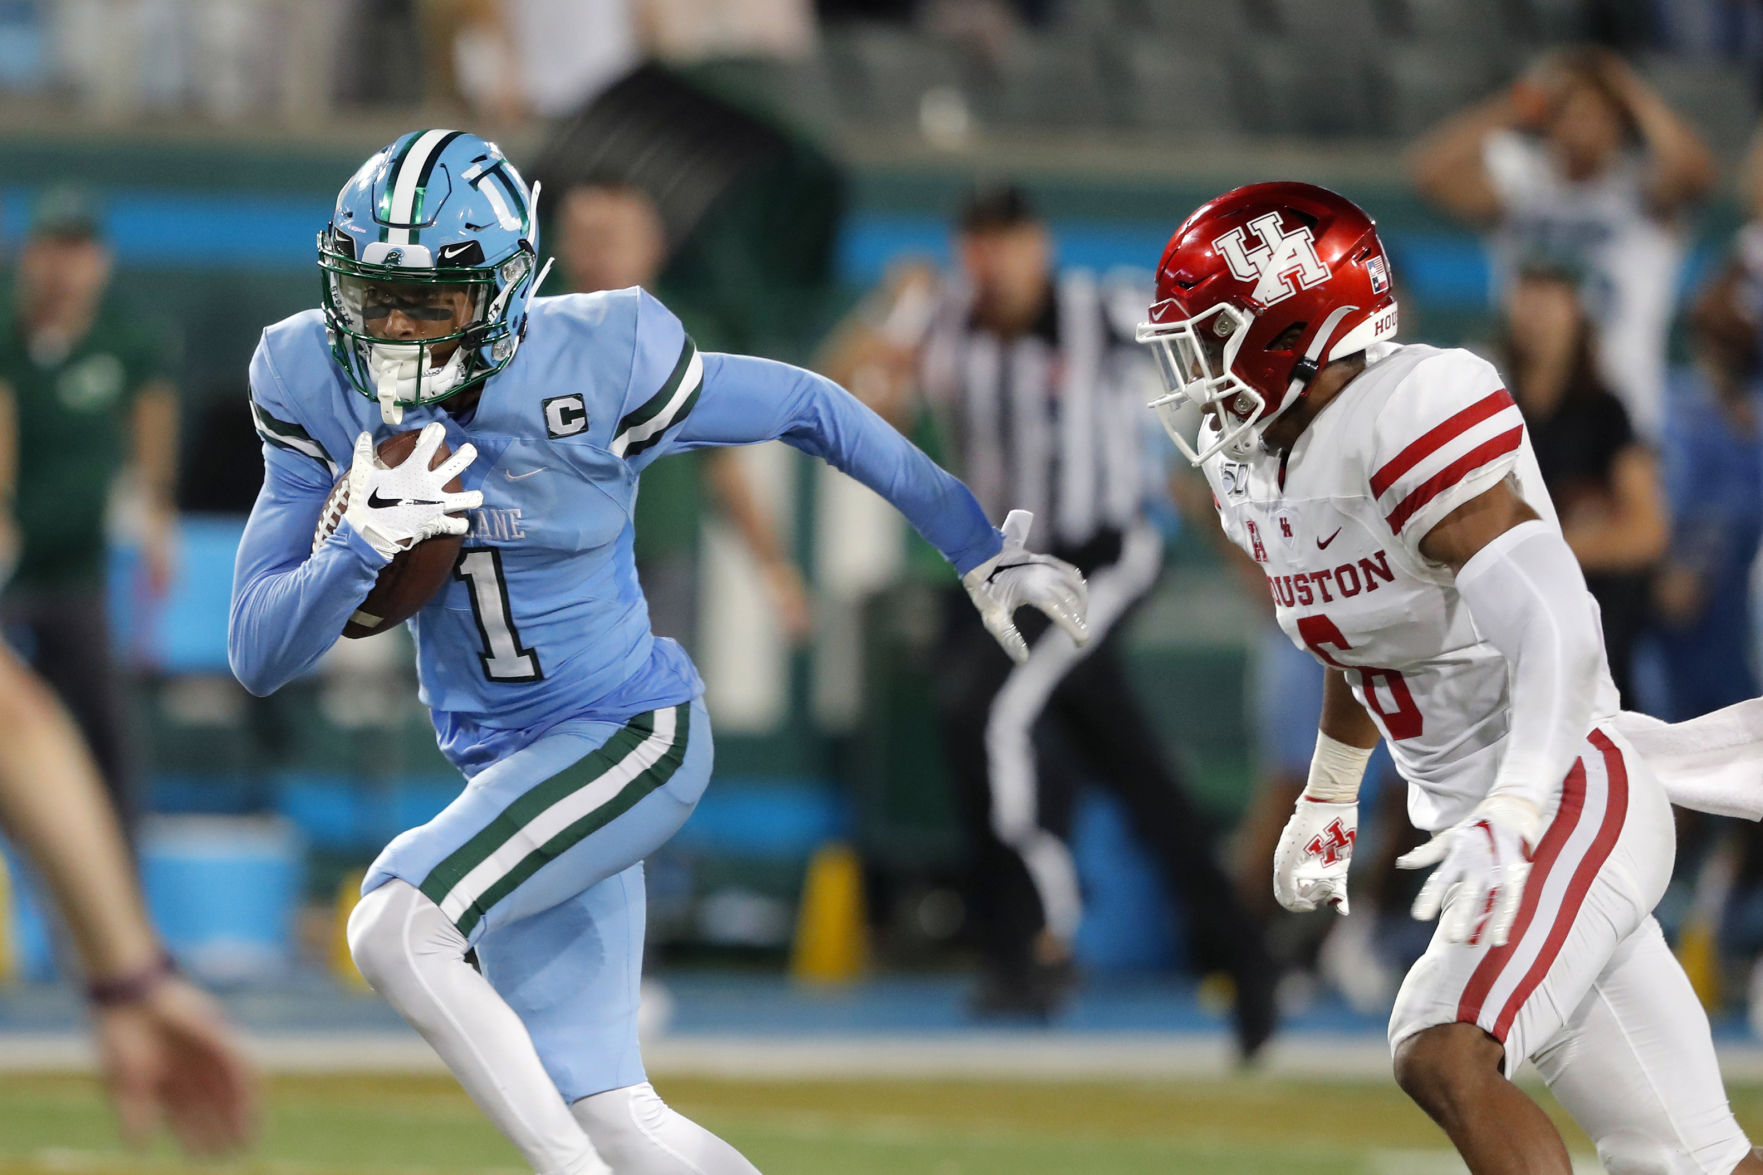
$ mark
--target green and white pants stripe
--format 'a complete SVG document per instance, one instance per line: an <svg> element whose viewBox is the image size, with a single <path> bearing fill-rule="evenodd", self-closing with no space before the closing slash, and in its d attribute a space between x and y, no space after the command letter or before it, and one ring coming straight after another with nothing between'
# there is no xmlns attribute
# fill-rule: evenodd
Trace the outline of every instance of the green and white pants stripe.
<svg viewBox="0 0 1763 1175"><path fill-rule="evenodd" d="M398 837L369 870L364 892L395 876L409 882L437 904L469 939L555 905L634 865L667 840L691 813L709 778L711 757L708 721L701 703L693 702L647 712L621 725L603 722L569 723L476 776L461 795L433 820Z"/></svg>

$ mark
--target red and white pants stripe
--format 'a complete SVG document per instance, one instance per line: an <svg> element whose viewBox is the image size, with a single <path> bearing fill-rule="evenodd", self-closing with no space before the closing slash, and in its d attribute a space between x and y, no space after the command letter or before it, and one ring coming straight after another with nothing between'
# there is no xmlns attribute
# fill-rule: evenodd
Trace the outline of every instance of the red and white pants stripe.
<svg viewBox="0 0 1763 1175"><path fill-rule="evenodd" d="M1506 1073L1532 1059L1561 1101L1598 1144L1606 1168L1614 1172L1727 1173L1751 1148L1727 1107L1705 1015L1651 915L1670 878L1677 843L1670 808L1658 779L1616 735L1594 728L1562 786L1537 850L1518 916L1506 946L1452 944L1437 935L1402 984L1390 1025L1391 1048L1424 1029L1451 1023L1475 1023L1505 1045Z"/></svg>

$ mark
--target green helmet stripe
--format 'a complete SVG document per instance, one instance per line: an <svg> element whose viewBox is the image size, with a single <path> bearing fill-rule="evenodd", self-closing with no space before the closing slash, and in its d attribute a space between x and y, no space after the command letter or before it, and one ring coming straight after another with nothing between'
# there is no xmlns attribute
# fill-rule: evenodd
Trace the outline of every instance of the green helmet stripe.
<svg viewBox="0 0 1763 1175"><path fill-rule="evenodd" d="M460 133L441 129L431 129L416 134L400 152L387 172L385 193L382 198L383 215L379 216L384 231L383 239L395 244L415 244L418 236L413 226L419 222L420 186L432 173L433 160L438 150Z"/></svg>
<svg viewBox="0 0 1763 1175"><path fill-rule="evenodd" d="M426 190L440 157L450 143L461 136L464 132L454 131L449 133L436 144L428 154L417 177L410 222L413 226L421 224L425 217ZM420 229L413 227L410 236L411 243L418 243Z"/></svg>
<svg viewBox="0 0 1763 1175"><path fill-rule="evenodd" d="M385 239L386 226L392 220L392 203L397 177L404 162L411 150L426 132L412 132L399 149L387 169L385 185L380 198L376 218L381 224L381 240Z"/></svg>

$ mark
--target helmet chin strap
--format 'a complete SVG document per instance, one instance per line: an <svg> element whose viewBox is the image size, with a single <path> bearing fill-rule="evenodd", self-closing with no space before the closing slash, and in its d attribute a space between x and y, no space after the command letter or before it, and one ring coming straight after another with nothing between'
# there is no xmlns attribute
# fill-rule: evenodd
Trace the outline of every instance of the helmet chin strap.
<svg viewBox="0 0 1763 1175"><path fill-rule="evenodd" d="M1357 310L1357 306L1340 306L1331 311L1311 338L1305 352L1294 364L1285 395L1275 413L1263 417L1239 440L1240 452L1245 455L1258 451L1268 451L1264 438L1267 428L1277 419L1307 396L1316 378L1329 359L1324 353L1328 341L1343 317Z"/></svg>
<svg viewBox="0 0 1763 1175"><path fill-rule="evenodd" d="M457 386L463 376L465 347L457 345L446 363L425 371L422 367L423 347L419 344L399 344L377 343L368 348L367 365L372 376L383 421L389 425L398 425L403 421L404 405L437 398Z"/></svg>
<svg viewBox="0 0 1763 1175"><path fill-rule="evenodd" d="M1289 406L1307 395L1312 384L1322 368L1332 356L1322 354L1336 327L1344 316L1357 310L1358 306L1340 306L1332 311L1313 335L1305 353L1295 362L1287 391L1284 406Z"/></svg>

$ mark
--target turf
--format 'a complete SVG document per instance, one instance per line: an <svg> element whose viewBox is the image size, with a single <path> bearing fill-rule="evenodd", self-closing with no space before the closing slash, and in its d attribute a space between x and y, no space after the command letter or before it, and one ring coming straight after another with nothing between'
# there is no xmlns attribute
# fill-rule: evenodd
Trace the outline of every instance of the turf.
<svg viewBox="0 0 1763 1175"><path fill-rule="evenodd" d="M1424 1175L1455 1170L1438 1131L1387 1083L1357 1082L1338 1087L1250 1078L1176 1082L738 1081L677 1078L657 1083L671 1103L735 1143L768 1175L1140 1175L1259 1175L1302 1170L1308 1175ZM191 1164L166 1148L134 1156L119 1146L99 1089L89 1080L63 1076L0 1077L0 1175L202 1171L260 1175L519 1175L525 1168L452 1083L442 1078L352 1076L283 1078L272 1084L263 1143L250 1160L221 1164ZM1738 1117L1755 1132L1763 1123L1763 1085L1732 1090ZM1576 1153L1590 1150L1568 1126Z"/></svg>

